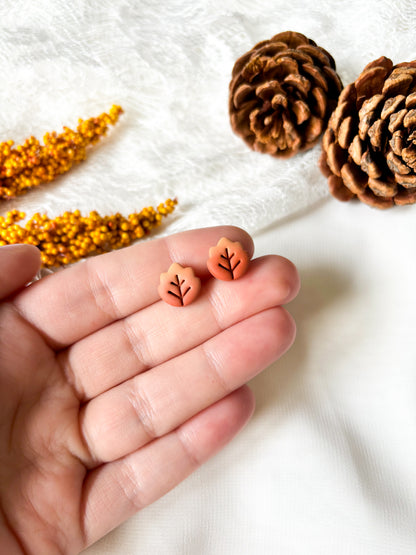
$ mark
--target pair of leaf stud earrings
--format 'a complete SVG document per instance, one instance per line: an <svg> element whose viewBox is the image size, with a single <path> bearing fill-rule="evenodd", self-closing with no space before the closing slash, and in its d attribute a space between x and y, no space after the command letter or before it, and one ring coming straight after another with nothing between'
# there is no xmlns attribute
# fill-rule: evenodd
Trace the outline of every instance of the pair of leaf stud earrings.
<svg viewBox="0 0 416 555"><path fill-rule="evenodd" d="M190 304L199 294L201 287L201 282L190 266L185 268L175 262L169 268L167 272L161 274L158 290L161 299L172 306L185 306ZM233 242L227 238L223 237L219 241L216 246L209 249L209 257L207 263L208 269L212 276L218 279L228 281L234 280L240 277L247 271L249 263L249 255L243 248L239 242Z"/></svg>

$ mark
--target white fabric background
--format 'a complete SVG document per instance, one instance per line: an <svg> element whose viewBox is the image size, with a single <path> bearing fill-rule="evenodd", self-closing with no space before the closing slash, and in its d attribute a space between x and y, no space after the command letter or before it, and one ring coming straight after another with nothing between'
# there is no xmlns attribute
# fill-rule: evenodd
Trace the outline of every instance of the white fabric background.
<svg viewBox="0 0 416 555"><path fill-rule="evenodd" d="M1 214L12 208L56 214L72 209L128 213L177 195L180 205L157 234L222 223L241 225L255 234L257 254L273 252L288 256L298 265L304 287L290 308L298 323L298 340L286 356L253 381L258 408L252 421L232 444L179 487L89 549L87 554L180 555L324 554L407 555L416 553L416 349L415 344L416 206L379 212L358 204L342 204L328 197L326 183L316 167L320 147L284 162L252 152L229 129L227 109L228 85L234 61L257 42L287 29L302 32L332 53L344 84L353 80L368 62L384 54L396 63L416 58L415 40L416 6L411 0L334 1L200 0L136 0L49 1L3 0L0 6L0 140L14 139L18 143L31 134L41 138L44 132L76 126L77 118L97 115L117 102L126 110L119 123L90 154L88 160L55 182L0 207Z"/></svg>

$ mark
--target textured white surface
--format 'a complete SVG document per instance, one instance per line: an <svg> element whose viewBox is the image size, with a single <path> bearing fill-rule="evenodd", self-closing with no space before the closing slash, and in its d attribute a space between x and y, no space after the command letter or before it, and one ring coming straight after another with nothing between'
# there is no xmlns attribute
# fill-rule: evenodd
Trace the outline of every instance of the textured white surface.
<svg viewBox="0 0 416 555"><path fill-rule="evenodd" d="M289 354L253 382L259 406L252 422L228 448L178 488L91 548L87 554L193 555L322 554L408 555L416 553L416 351L414 339L416 207L408 207L381 213L356 204L344 205L328 198L326 183L316 167L320 147L284 162L252 152L229 129L227 109L228 82L235 59L258 42L286 29L302 32L332 53L344 84L352 81L369 61L386 54L396 63L415 59L416 4L410 0L333 1L323 0L244 0L90 1L3 0L0 6L0 126L2 138L22 142L28 135L75 126L78 118L96 115L118 102L126 111L119 123L89 155L89 159L56 182L0 207L1 214L11 208L55 214L74 209L127 213L161 202L168 196L178 196L179 206L158 234L214 224L234 223L256 233L257 253L275 252L290 257L300 268L304 289L290 308L298 323L298 339Z"/></svg>
<svg viewBox="0 0 416 555"><path fill-rule="evenodd" d="M258 41L288 29L301 31L333 54L339 73L345 84L355 78L367 62L385 53L396 62L416 56L411 19L416 9L411 1L350 2L309 1L273 2L273 8L268 1L170 0L162 4L152 1L74 0L70 2L41 0L3 0L0 9L0 60L2 73L0 127L4 139L12 138L18 143L31 134L41 138L46 131L61 130L63 125L75 126L79 117L87 118L105 111L115 102L123 106L125 115L106 140L91 153L88 161L54 183L7 205L32 212L39 209L54 215L68 209L109 211L110 207L125 214L149 204L157 204L168 196L177 196L181 206L166 232L203 225L233 223L255 231L328 195L325 181L317 169L318 148L290 160L280 161L250 151L230 130L227 105L228 85L234 61Z"/></svg>
<svg viewBox="0 0 416 555"><path fill-rule="evenodd" d="M120 553L154 555L414 555L416 548L416 336L414 275L416 271L414 239L416 232L414 207L380 213L358 204L345 205L331 199L297 217L262 233L256 239L257 255L273 252L290 257L298 266L302 279L302 288L298 298L288 306L298 325L297 341L284 357L251 382L257 401L257 408L252 420L232 444L177 488L87 551L88 555L111 555Z"/></svg>

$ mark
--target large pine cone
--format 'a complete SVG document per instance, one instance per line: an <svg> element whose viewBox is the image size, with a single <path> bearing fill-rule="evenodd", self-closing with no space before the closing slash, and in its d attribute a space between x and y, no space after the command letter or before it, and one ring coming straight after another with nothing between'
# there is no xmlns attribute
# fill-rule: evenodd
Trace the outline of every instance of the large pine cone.
<svg viewBox="0 0 416 555"><path fill-rule="evenodd" d="M289 157L316 144L335 106L342 87L341 81L335 71L335 62L331 55L312 40L299 33L289 31L278 34L271 39L260 42L235 62L230 85L229 108L231 125L234 132L242 138L252 149L279 157Z"/></svg>
<svg viewBox="0 0 416 555"><path fill-rule="evenodd" d="M328 178L330 192L340 200L348 200L355 197L368 204L380 208L388 208L394 205L413 204L416 200L416 61L394 65L391 60L385 57L381 57L366 66L357 79L343 90L339 98L338 104L328 123L328 127L323 138L323 152L320 162L321 170Z"/></svg>

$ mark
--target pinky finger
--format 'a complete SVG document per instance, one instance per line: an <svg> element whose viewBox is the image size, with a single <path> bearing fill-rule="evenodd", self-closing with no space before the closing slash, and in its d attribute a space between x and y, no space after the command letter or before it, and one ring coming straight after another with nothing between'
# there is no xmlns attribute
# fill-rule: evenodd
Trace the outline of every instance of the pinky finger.
<svg viewBox="0 0 416 555"><path fill-rule="evenodd" d="M138 511L161 497L183 480L224 446L235 436L250 418L254 409L254 398L252 392L246 385L229 395L198 414L170 433L158 439L125 457L91 471L87 477L84 487L83 515L85 548L93 543Z"/></svg>
<svg viewBox="0 0 416 555"><path fill-rule="evenodd" d="M22 288L25 284L33 278L38 271L41 265L40 252L35 246L23 244L13 244L0 247L0 298L2 299Z"/></svg>

